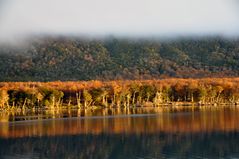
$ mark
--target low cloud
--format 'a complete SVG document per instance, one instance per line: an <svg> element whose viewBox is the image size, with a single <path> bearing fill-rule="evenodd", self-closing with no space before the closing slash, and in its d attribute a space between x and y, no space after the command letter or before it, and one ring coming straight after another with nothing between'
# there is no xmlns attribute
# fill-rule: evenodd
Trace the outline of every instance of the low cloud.
<svg viewBox="0 0 239 159"><path fill-rule="evenodd" d="M212 35L239 36L239 23L238 2L235 0L151 0L77 0L0 0L0 41L5 42L19 39L34 35L52 34L55 35L72 35L97 36L107 36L107 35L144 37L151 36L159 36Z"/></svg>

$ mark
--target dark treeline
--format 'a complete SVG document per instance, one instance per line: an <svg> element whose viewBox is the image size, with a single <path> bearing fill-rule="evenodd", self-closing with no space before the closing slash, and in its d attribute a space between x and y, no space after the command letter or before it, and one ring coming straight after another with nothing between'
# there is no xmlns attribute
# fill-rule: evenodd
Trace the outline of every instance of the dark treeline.
<svg viewBox="0 0 239 159"><path fill-rule="evenodd" d="M176 104L216 105L219 104L238 104L239 100L239 85L238 87L239 78L225 78L221 79L217 78L210 78L206 79L170 79L160 80L126 81L127 80L104 82L99 81L77 82L14 82L4 82L0 83L0 109L15 108L58 108L66 106L76 106L80 108L89 108L94 106L101 107L124 107L147 106L158 106Z"/></svg>
<svg viewBox="0 0 239 159"><path fill-rule="evenodd" d="M128 79L132 80L139 79L157 79L167 77L191 78L206 77L234 77L239 75L239 40L226 39L218 37L191 39L185 38L165 41L155 40L140 40L120 39L110 38L102 40L82 40L75 38L45 38L33 39L27 47L20 48L0 47L0 81L54 81L59 80L63 81L92 80L111 80Z"/></svg>

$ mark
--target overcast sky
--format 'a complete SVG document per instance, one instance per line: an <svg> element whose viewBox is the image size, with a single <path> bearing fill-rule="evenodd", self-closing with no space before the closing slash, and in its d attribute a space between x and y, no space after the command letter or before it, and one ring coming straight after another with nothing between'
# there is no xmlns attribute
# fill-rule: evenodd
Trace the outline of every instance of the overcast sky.
<svg viewBox="0 0 239 159"><path fill-rule="evenodd" d="M17 38L27 36L33 34L59 34L88 35L92 36L107 35L140 36L159 36L194 35L214 35L239 36L239 7L238 0L0 0L0 39L4 40Z"/></svg>

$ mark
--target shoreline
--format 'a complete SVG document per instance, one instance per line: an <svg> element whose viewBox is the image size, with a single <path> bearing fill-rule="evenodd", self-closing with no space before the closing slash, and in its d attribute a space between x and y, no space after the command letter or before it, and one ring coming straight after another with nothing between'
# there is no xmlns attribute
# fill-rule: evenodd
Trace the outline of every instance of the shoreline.
<svg viewBox="0 0 239 159"><path fill-rule="evenodd" d="M35 110L33 111L29 109L27 110L11 111L0 112L0 123L22 122L23 121L42 121L50 119L58 119L81 118L87 118L102 117L106 118L110 117L114 118L120 115L128 117L131 115L150 114L161 114L163 115L169 113L180 113L185 112L192 113L200 111L209 110L218 110L226 108L232 109L239 108L237 105L224 105L212 106L208 105L202 106L182 106L176 105L178 106L172 106L150 107L126 107L104 108L99 108L99 107L94 109L90 108L83 109L75 108L65 108L47 109L43 109Z"/></svg>
<svg viewBox="0 0 239 159"><path fill-rule="evenodd" d="M26 108L21 107L23 106L15 107L10 107L6 109L0 109L0 112L19 111L24 111L22 110L29 111L36 111L34 110L40 111L53 110L57 110L64 109L62 110L73 109L87 110L102 109L116 109L131 108L129 109L136 108L161 108L180 107L212 107L231 106L239 106L239 103L206 103L202 104L200 103L182 102L172 102L168 103L162 103L155 105L152 104L154 103L150 103L150 106L145 105L139 106L107 106L109 107L103 106L98 106L94 105L86 107L79 107L76 105L63 105L59 107L44 107L38 108L40 107Z"/></svg>

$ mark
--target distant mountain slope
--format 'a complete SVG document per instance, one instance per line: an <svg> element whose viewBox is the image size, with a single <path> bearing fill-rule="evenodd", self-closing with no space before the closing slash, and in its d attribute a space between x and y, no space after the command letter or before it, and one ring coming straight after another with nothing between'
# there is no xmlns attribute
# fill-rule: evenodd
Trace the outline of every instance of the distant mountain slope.
<svg viewBox="0 0 239 159"><path fill-rule="evenodd" d="M239 76L239 40L231 40L220 38L180 39L170 41L144 40L109 39L103 40L82 40L71 38L41 38L43 39L33 40L29 46L22 49L0 47L0 81L34 81L75 80L90 80L99 79L103 80L120 79L147 79L169 77L207 77L230 76Z"/></svg>

